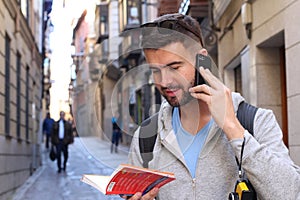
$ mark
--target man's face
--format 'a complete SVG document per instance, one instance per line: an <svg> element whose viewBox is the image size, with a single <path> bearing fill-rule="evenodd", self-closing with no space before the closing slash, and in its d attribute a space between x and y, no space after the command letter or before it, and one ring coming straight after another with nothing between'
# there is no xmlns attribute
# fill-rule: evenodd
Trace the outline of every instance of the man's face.
<svg viewBox="0 0 300 200"><path fill-rule="evenodd" d="M194 56L180 43L173 43L157 50L148 49L144 51L147 63L149 64L153 75L154 82L157 88L163 96L164 96L171 106L176 106L176 107L184 105L190 102L193 98L187 90L194 85L195 79L195 66L191 63L195 63L195 58L196 52Z"/></svg>
<svg viewBox="0 0 300 200"><path fill-rule="evenodd" d="M60 112L60 119L64 119L65 115L65 113L64 112Z"/></svg>

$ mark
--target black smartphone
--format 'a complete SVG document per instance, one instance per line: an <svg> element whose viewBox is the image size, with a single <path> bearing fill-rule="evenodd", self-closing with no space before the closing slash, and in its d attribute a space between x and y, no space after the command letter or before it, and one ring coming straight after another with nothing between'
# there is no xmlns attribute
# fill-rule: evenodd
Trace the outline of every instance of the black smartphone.
<svg viewBox="0 0 300 200"><path fill-rule="evenodd" d="M199 71L199 69L201 66L205 69L207 69L211 70L211 61L210 57L209 57L201 54L197 54L196 57L196 61L195 68L196 66L195 75L195 87L196 85L207 84L206 82L201 75Z"/></svg>

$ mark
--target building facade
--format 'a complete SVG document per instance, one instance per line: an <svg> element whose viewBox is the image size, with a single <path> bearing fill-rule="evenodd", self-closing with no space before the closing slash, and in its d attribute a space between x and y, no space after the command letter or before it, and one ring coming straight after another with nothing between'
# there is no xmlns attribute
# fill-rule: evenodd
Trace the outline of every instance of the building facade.
<svg viewBox="0 0 300 200"><path fill-rule="evenodd" d="M190 15L197 19L203 31L205 43L211 57L218 67L219 75L226 85L233 91L240 92L248 102L259 107L272 109L283 131L283 138L284 142L289 149L292 158L298 165L300 162L298 155L300 145L300 136L297 132L297 122L300 117L298 113L299 92L296 86L299 75L297 67L297 55L299 39L297 21L299 5L299 1L284 1L276 0L276 2L267 0L238 1L226 0L187 0L181 1L159 0L156 5L157 13L158 16L167 13L179 12ZM137 123L146 116L147 105L143 100L138 98L139 93L144 96L149 94L141 92L136 88L137 117L139 117L139 104L142 111L142 117L137 119ZM137 52L130 52L124 60L128 63L133 58ZM130 39L124 39L122 45L134 44L129 42L133 35L124 35ZM134 5L131 1L127 1L128 5ZM138 67L142 62L136 62ZM141 21L145 22L142 17ZM123 107L128 108L125 104Z"/></svg>
<svg viewBox="0 0 300 200"><path fill-rule="evenodd" d="M176 1L177 3L170 4L170 0L161 0L159 10L158 8L159 15L167 13L177 12L181 12L192 16L198 20L202 29L205 40L206 46L210 55L218 67L220 77L231 90L241 93L247 101L256 106L265 108L272 109L283 132L283 141L289 149L292 158L299 166L300 162L300 157L296 155L300 150L300 134L297 133L298 127L296 122L300 120L299 109L299 90L296 84L299 79L298 61L297 52L299 52L299 38L297 22L298 12L300 1L242 0L235 1L229 0L194 0Z"/></svg>
<svg viewBox="0 0 300 200"><path fill-rule="evenodd" d="M283 140L288 147L292 158L299 166L300 158L298 154L300 150L300 135L298 131L299 127L297 123L300 119L299 109L300 99L299 87L296 86L299 81L299 55L299 44L300 38L298 32L300 29L297 20L299 16L300 1L261 0L249 1L219 1L215 0L215 5L214 9L216 26L220 28L218 35L218 59L219 67L225 82L232 90L242 93L248 102L260 107L272 109L283 131Z"/></svg>
<svg viewBox="0 0 300 200"><path fill-rule="evenodd" d="M72 55L75 73L76 73L76 77L72 78L70 83L73 87L73 93L74 101L72 105L72 112L74 115L76 122L77 133L81 136L89 135L90 130L89 129L90 118L89 115L89 103L87 102L89 93L88 91L89 87L89 79L87 57L87 49L88 43L87 45L89 31L88 27L88 23L86 21L87 10L84 10L81 15L78 19L73 31L73 39L72 44L74 47L74 51Z"/></svg>
<svg viewBox="0 0 300 200"><path fill-rule="evenodd" d="M101 45L100 58L100 74L98 106L102 110L97 114L103 131L107 133L111 132L110 120L115 111L117 115L121 115L123 130L129 131L131 126L138 124L149 115L149 108L160 101L155 98L155 91L148 74L137 71L144 62L142 53L135 45L139 42L138 34L132 30L141 24L163 14L179 12L190 15L197 19L202 29L206 46L211 57L218 67L219 76L232 91L240 92L249 103L260 107L272 109L283 131L283 140L288 147L292 158L296 163L300 163L299 156L296 155L300 147L300 136L297 132L297 121L300 117L298 113L299 92L296 85L298 79L297 54L299 43L298 28L296 19L298 15L299 1L288 1L254 0L248 1L240 0L236 1L228 0L182 0L174 1L170 0L146 1L124 0L101 2L107 4L107 11L99 9L99 20L104 15L108 16L106 24L101 19L98 24L100 30L97 39ZM123 38L119 43L119 52L116 56L115 48L119 40L109 41L118 35ZM137 75L148 81L141 83L133 81ZM135 74L130 79L130 72L136 68ZM117 22L120 29L114 28ZM118 6L117 10L110 9ZM105 40L112 43L105 44ZM116 91L115 97L114 95L112 90ZM107 31L101 32L101 28ZM117 83L122 80L122 84Z"/></svg>
<svg viewBox="0 0 300 200"><path fill-rule="evenodd" d="M0 199L9 199L12 194L34 171L41 164L40 147L40 126L42 115L42 66L42 40L43 6L43 2L39 1L28 1L4 0L0 2L0 45L0 78L1 82L0 87L0 161Z"/></svg>
<svg viewBox="0 0 300 200"><path fill-rule="evenodd" d="M132 83L132 79L125 76L127 72L140 64L141 51L138 48L139 40L139 36L138 32L127 31L139 27L142 21L147 21L146 16L153 16L156 10L156 5L155 1L144 1L148 4L134 0L130 1L120 0L111 0L109 1L102 1L96 6L95 27L96 41L93 54L91 58L90 69L93 75L98 74L98 85L96 89L95 105L98 122L100 129L100 137L105 140L111 140L112 128L112 124L111 120L113 116L118 118L119 125L123 131L123 142L129 146L132 137L128 134L133 128L135 123L133 119L138 117L137 112L134 117L129 115L129 106L130 102L137 102L135 98L131 101L131 94L135 94L137 90L137 83ZM138 109L142 110L141 104ZM150 9L151 6L155 9ZM138 96L141 100L141 95Z"/></svg>

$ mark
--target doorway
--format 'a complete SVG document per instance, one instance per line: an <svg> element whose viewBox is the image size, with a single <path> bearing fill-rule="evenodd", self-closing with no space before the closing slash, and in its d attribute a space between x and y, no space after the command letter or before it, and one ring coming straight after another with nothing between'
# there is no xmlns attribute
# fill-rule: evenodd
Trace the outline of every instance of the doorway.
<svg viewBox="0 0 300 200"><path fill-rule="evenodd" d="M283 141L288 148L288 114L287 97L286 66L284 38L284 31L281 32L276 34L258 45L256 56L257 58L256 62L257 80L257 104L261 107L269 108L272 109L281 128L283 133Z"/></svg>

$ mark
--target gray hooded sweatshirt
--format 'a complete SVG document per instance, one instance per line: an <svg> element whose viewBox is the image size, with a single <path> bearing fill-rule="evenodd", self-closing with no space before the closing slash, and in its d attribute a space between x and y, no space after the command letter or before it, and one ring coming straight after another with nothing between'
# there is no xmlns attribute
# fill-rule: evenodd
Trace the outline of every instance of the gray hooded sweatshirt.
<svg viewBox="0 0 300 200"><path fill-rule="evenodd" d="M153 158L149 163L149 168L175 173L176 180L162 187L159 192L158 198L161 200L172 200L176 199L185 200L227 200L229 193L233 191L238 177L238 169L236 158L240 158L241 147L243 140L239 139L229 141L221 129L214 122L212 125L200 154L198 160L195 178L192 177L188 169L183 155L178 144L172 125L172 108L165 100L161 106L158 117L158 127L157 131L158 135L153 152ZM278 124L272 111L259 108L254 119L254 137L246 130L244 134L245 138L245 144L242 162L242 168L254 187L260 200L300 200L300 168L293 163L289 156L288 151L282 140L282 132ZM138 166L142 166L142 159L140 153L138 141L139 129L137 129L132 141L129 157L129 163ZM244 100L238 93L232 93L235 113L240 102Z"/></svg>

